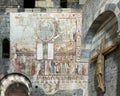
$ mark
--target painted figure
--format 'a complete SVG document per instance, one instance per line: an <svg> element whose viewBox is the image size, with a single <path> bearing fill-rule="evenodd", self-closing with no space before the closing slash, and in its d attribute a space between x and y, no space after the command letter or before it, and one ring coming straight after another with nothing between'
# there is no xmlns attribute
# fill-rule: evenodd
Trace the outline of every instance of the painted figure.
<svg viewBox="0 0 120 96"><path fill-rule="evenodd" d="M20 72L21 71L21 67L20 60L18 58L16 61L16 72Z"/></svg>
<svg viewBox="0 0 120 96"><path fill-rule="evenodd" d="M51 61L47 60L45 60L45 75L49 75L51 70L50 67L51 69Z"/></svg>
<svg viewBox="0 0 120 96"><path fill-rule="evenodd" d="M51 61L51 73L55 73L55 62L53 61Z"/></svg>
<svg viewBox="0 0 120 96"><path fill-rule="evenodd" d="M36 71L36 67L34 63L34 61L31 66L30 75L33 76L34 75Z"/></svg>
<svg viewBox="0 0 120 96"><path fill-rule="evenodd" d="M39 72L41 71L41 65L40 61L38 62L37 63L36 73L35 76L36 80L37 80L39 76Z"/></svg>

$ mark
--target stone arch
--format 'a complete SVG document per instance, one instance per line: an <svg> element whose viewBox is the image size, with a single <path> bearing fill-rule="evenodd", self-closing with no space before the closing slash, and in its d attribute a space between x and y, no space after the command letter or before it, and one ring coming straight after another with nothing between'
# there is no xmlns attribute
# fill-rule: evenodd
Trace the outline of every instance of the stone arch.
<svg viewBox="0 0 120 96"><path fill-rule="evenodd" d="M90 77L88 81L89 83L89 94L90 96L92 95L99 96L103 96L103 94L102 94L98 91L96 85L97 87L96 72L96 62L92 62L91 64L91 56L92 58L91 54L95 52L95 50L93 49L97 48L95 49L99 48L100 43L96 41L98 41L104 37L101 36L105 35L107 39L104 39L108 42L107 43L113 42L111 43L116 43L118 46L115 51L110 53L106 55L105 56L105 76L106 90L105 94L109 96L120 96L116 94L120 91L116 92L115 91L120 89L117 85L118 81L118 80L114 79L118 77L114 77L116 74L116 76L118 75L117 71L113 71L116 70L119 68L118 65L118 60L115 55L118 53L120 48L119 48L119 44L118 40L119 42L118 33L118 20L116 14L112 11L105 11L96 18L89 29L88 34L87 34L85 39L85 43L90 45L91 46L90 49L90 63L88 71L89 71L89 77ZM111 90L113 91L112 95L110 91ZM94 46L91 45L94 45L97 47L93 48ZM100 33L101 33L101 35L96 35ZM120 54L116 55L119 56L120 56ZM97 39L93 38L96 37ZM96 46L95 44L97 42ZM113 82L111 83L108 82ZM107 33L107 37L106 35ZM94 40L95 42L93 42ZM115 34L112 34L113 33ZM110 38L107 38L108 37ZM108 64L109 63L111 64ZM112 71L114 72L111 72Z"/></svg>
<svg viewBox="0 0 120 96"><path fill-rule="evenodd" d="M106 5L104 11L108 11L109 10L114 12L117 6L115 5L117 4L111 3L110 3Z"/></svg>
<svg viewBox="0 0 120 96"><path fill-rule="evenodd" d="M106 11L112 11L116 17L118 21L118 31L119 33L117 34L120 34L120 10L119 12L120 8L119 6L120 2L120 1L118 2L117 2L106 4L106 5L103 9L105 10L100 10L100 13L102 13Z"/></svg>
<svg viewBox="0 0 120 96"><path fill-rule="evenodd" d="M85 33L84 33L84 38L86 38L86 35L89 34L90 28L92 26L93 22L99 17L100 14L103 14L104 12L107 12L110 11L110 12L113 12L116 17L118 21L118 32L119 32L118 34L120 34L120 11L119 10L120 10L119 4L120 5L120 1L119 2L116 1L116 2L113 1L113 2L109 2L109 3L105 4L98 9L98 10L94 11L92 13L87 15L91 15L91 16L89 16L90 17L90 19L88 19L89 20L89 23L88 24L87 23L84 23L88 25L84 25L84 26L87 26L86 28L83 28L83 31L85 31ZM87 10L90 8L86 9ZM87 6L90 7L90 6ZM90 19L92 19L90 20ZM92 1L91 1L92 2ZM106 2L105 2L106 3ZM93 6L94 6L94 5ZM86 12L86 11L85 12ZM92 15L91 14L92 14ZM85 21L86 21L86 20Z"/></svg>
<svg viewBox="0 0 120 96"><path fill-rule="evenodd" d="M15 89L18 91L16 88L20 89L18 90L22 92L24 91L25 92L25 96L28 95L26 96L30 96L31 92L32 85L30 80L26 75L19 73L10 73L6 75L0 80L0 90L1 88L0 96L10 96L8 94L10 93L8 92L14 91L15 93ZM9 89L12 87L14 90ZM19 96L18 94L17 96ZM23 90L24 89L26 90Z"/></svg>
<svg viewBox="0 0 120 96"><path fill-rule="evenodd" d="M92 42L93 36L94 38L95 33L99 27L103 24L105 20L111 16L114 16L116 19L117 21L118 19L116 15L113 11L105 11L103 12L97 16L95 20L94 20L89 28L89 29L86 36L83 38L85 43L89 44L87 43L91 44ZM88 40L89 38L89 42ZM103 18L105 19L102 19Z"/></svg>

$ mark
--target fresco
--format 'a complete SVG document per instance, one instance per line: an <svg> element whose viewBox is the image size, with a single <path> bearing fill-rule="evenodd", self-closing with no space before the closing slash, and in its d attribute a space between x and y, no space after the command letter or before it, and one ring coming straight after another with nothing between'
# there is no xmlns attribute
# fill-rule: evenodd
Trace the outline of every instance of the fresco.
<svg viewBox="0 0 120 96"><path fill-rule="evenodd" d="M82 19L81 14L75 13L60 13L62 14L54 13L51 14L47 13L11 13L10 16L10 21L11 21L10 25L10 29L11 53L11 65L9 72L21 72L25 74L30 77L31 81L36 82L38 82L38 85L43 89L46 94L52 95L61 90L68 90L79 89L85 87L86 82L82 82L83 77L87 75L87 64L85 65L80 62L80 58L79 53L80 55L81 41L81 21ZM79 96L87 96L84 90L83 91L83 95L76 95Z"/></svg>

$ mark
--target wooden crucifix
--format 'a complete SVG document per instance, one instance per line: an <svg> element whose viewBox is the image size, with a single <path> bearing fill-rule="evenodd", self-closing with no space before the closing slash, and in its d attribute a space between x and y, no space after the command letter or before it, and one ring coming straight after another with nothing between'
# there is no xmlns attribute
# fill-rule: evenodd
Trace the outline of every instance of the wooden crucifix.
<svg viewBox="0 0 120 96"><path fill-rule="evenodd" d="M96 76L98 84L98 86L97 86L103 94L104 92L105 94L105 88L104 75L104 69L105 71L104 66L104 56L109 53L116 49L117 48L117 44L115 43L110 46L107 48L103 47L105 46L105 36L101 41L100 45L100 49L97 50L97 55L93 56L91 59L92 63L94 61L96 61L97 65L96 63Z"/></svg>

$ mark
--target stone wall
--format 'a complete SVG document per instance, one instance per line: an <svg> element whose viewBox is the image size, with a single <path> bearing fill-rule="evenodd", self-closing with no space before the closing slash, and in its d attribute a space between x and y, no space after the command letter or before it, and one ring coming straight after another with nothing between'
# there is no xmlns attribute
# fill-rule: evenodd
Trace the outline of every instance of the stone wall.
<svg viewBox="0 0 120 96"><path fill-rule="evenodd" d="M36 0L35 3L35 7L39 7L50 8L60 8L61 7L60 4L60 0ZM7 8L5 7L11 8L11 7L15 8L18 7L18 4L22 9L24 5L24 0L1 0L0 3L0 7ZM84 3L84 2L80 0L81 1L79 5L79 0L68 0L67 3L68 1L67 6L67 8L77 8L81 7Z"/></svg>
<svg viewBox="0 0 120 96"><path fill-rule="evenodd" d="M106 11L111 11L115 13L118 19L118 24L120 21L119 17L120 18L119 12L120 13L119 7L120 1L118 0L87 0L87 3L84 5L83 10L83 18L84 16L83 20L83 24L82 29L84 38L85 38L87 34L88 34L90 30L89 29L95 19L101 14Z"/></svg>
<svg viewBox="0 0 120 96"><path fill-rule="evenodd" d="M2 56L2 49L3 51L2 46L2 42L4 39L8 39L9 40L10 26L9 14L1 14L0 17L0 65L1 71L0 69L0 74L6 74L7 72L8 67L9 63L8 65L9 60L7 59L3 59ZM3 65L4 65L4 66L3 67Z"/></svg>
<svg viewBox="0 0 120 96"><path fill-rule="evenodd" d="M36 1L36 7L48 7L57 8L61 8L60 4L60 0L51 0L39 1L40 0ZM79 0L67 0L67 8L81 8L84 3L84 2L80 0L81 1L79 5Z"/></svg>
<svg viewBox="0 0 120 96"><path fill-rule="evenodd" d="M10 66L12 66L10 70L10 72L20 72L25 74L31 78L30 80L32 81L32 85L34 85L33 89L37 90L42 87L46 94L53 94L54 92L60 96L65 93L67 96L71 96L74 92L75 94L79 94L76 89L83 89L83 93L79 93L85 95L83 96L87 96L87 73L88 75L87 67L88 63L86 62L76 61L81 59L81 57L77 55L81 54L81 49L79 49L81 46L81 42L80 44L81 38L81 18L82 20L81 14L77 13L60 13L62 14L56 13L52 14L52 13L47 14L49 13L44 14L40 13L10 13L10 20L11 28L10 26L11 32L10 31L11 45L11 62ZM47 27L45 27L44 29L41 24L45 25L48 24L53 24L51 25L50 25L54 33L53 37L48 34L43 34L42 36L44 37L40 37L40 33L41 35L44 30L46 28L47 31ZM44 43L45 41L44 38L48 38L46 35L51 36L45 44L49 47L47 48L48 52L45 55L44 51L41 50L40 53L37 50L42 49L45 50ZM68 62L71 67L70 66L69 72L65 70L67 62ZM59 68L61 69L57 73L56 68L55 66L53 65L58 66L58 64L61 64ZM51 43L54 47L54 51L52 52L52 46L50 50L49 44ZM32 94L40 95L42 93L35 93L33 90ZM49 86L51 85L52 91L49 91ZM75 37L73 41L73 34L75 34L76 38ZM36 47L36 45L41 45L41 47ZM52 53L54 54L54 59L51 54ZM52 88L53 87L55 87L58 86L56 89ZM70 41L71 43L72 44L68 45L65 44L69 44ZM39 54L42 54L43 52L43 56L39 55ZM75 47L74 45L70 45L75 43ZM68 46L66 47L60 47L62 46ZM32 70L36 70L33 73ZM55 62L54 64L50 62ZM75 86L76 87L71 87L71 86ZM60 92L63 90L63 93ZM54 24L56 24L55 26L54 28ZM60 32L64 32L64 34L62 33ZM48 87L47 89L46 86L48 86ZM68 91L71 90L71 92ZM38 20L39 17L39 22ZM64 38L66 39L61 39ZM20 64L19 62L20 59ZM50 71L53 70L55 71ZM55 91L58 90L57 92Z"/></svg>
<svg viewBox="0 0 120 96"><path fill-rule="evenodd" d="M84 96L87 96L87 77L88 79L87 74L87 69L86 69L88 64L87 63L83 58L81 65L84 66L80 68L84 71L81 71L81 74L84 74L81 79L83 80L79 81L82 83L82 86L86 86L85 87L79 90L75 90L77 89L73 90L69 91L70 90L65 90L63 91L62 89L57 92L56 94L52 95L49 96L61 96L60 94L62 94L62 96L71 96L74 94L72 93L76 93L80 95L81 96L84 94ZM1 20L0 18L1 24L0 26L1 30L1 40L5 38L9 38L8 39L10 38L9 34L11 29L10 28L10 19L9 21L10 17L9 12L16 13L18 12L18 9L16 8L7 8L2 11L1 12ZM32 91L32 96L36 96L42 94L44 94L43 96L45 95L46 96L45 94L46 93L43 93L43 91L39 85L39 82L35 81L32 82L33 87L31 88L33 88ZM58 14L62 12L66 12L61 14L67 14L67 12L73 14L77 14L78 11L76 11L73 9L68 9L70 8L64 9L54 9L54 10L49 8L48 7L46 11L45 9L46 14L48 11L49 15L51 11L53 13L59 12ZM34 13L37 14L41 12L39 9L38 11L36 7L35 9L27 9L23 10L26 12L22 14L28 14L26 13L30 14L32 12L33 15ZM3 75L8 73L6 72L10 72L12 71L8 71L8 65L6 68L6 65L2 63L0 65L2 66L0 66L2 69L0 73ZM79 23L81 21L80 17L81 19L81 16L78 16L78 19L74 18L77 20L78 20L78 27L77 26L78 30L76 31L81 32L80 29L81 31L81 23ZM1 62L3 62L2 53L2 49L1 52ZM82 56L86 58L84 52L82 52L83 55ZM72 82L69 82L69 87L71 84ZM12 66L11 65L9 69L14 67ZM5 64L11 64L9 63L11 62L7 63ZM68 84L66 84L66 86L67 88L68 86L67 86ZM2 44L1 45L1 50L2 48ZM80 52L76 53L79 54L80 54ZM80 56L77 57L80 59ZM80 41L79 44L81 44ZM80 48L80 46L77 47ZM79 35L81 36L80 33ZM82 49L78 50L79 51ZM74 25L73 27L75 27ZM2 43L2 41L0 42Z"/></svg>
<svg viewBox="0 0 120 96"><path fill-rule="evenodd" d="M88 83L89 85L89 89L88 87L89 93L88 91L89 96L118 96L120 95L119 91L118 91L120 87L119 86L119 77L120 79L119 72L119 63L120 65L119 61L120 62L118 58L120 56L119 52L120 54L120 47L118 47L118 49L113 52L112 53L107 55L105 58L105 81L106 91L104 95L102 95L98 92L97 91L97 81L95 76L96 74L96 69L95 71L96 67L96 63L94 63L90 65L89 66L89 79Z"/></svg>
<svg viewBox="0 0 120 96"><path fill-rule="evenodd" d="M120 75L119 70L120 72L119 66L120 62L119 58L120 54L119 55L120 49L119 45L118 47L114 52L110 53L105 56L105 82L106 90L105 94L101 94L98 90L97 88L96 71L96 62L95 62L91 64L91 61L89 56L89 61L88 74L89 77L88 82L88 87L89 93L88 91L89 96L119 96L120 94L119 89L120 91L120 82L119 84ZM116 15L118 23L118 27L117 32L118 32L119 32L120 26L120 21L119 13L120 15L119 6L119 0L88 0L87 3L83 8L83 24L82 28L83 36L83 42L84 48L89 50L88 54L92 55L90 50L93 38L94 38L96 31L94 33L94 30L91 30L91 27L93 23L99 15L106 11L111 11ZM117 35L116 38L120 37ZM112 41L112 38L109 40ZM107 24L109 25L112 23ZM109 30L111 28L110 26ZM98 42L97 40L96 42ZM102 40L102 37L101 38Z"/></svg>
<svg viewBox="0 0 120 96"><path fill-rule="evenodd" d="M11 8L12 7L18 7L18 5L22 7L23 7L23 0L1 0L0 3L0 7L6 8L7 7Z"/></svg>
<svg viewBox="0 0 120 96"><path fill-rule="evenodd" d="M75 13L80 12L81 8L81 4L80 7L77 0L77 3L72 3L72 2L70 3L69 1L68 6L69 7L71 8L67 8L63 9L58 7L60 7L59 2L59 0L49 0L49 1L54 3L50 3L54 5L50 6L47 7L53 7L51 8L47 8L41 7L43 8L26 9L20 8L21 9L16 8L19 7L16 5L20 5L20 7L23 7L23 0L17 0L19 1L11 0L1 0L0 3L1 8L0 9L0 70L1 68L0 73L0 78L3 77L4 74L7 74L8 70L8 65L10 64L9 59L5 59L5 61L2 57L2 40L5 38L9 39L11 37L9 36L10 30L10 17L9 13L11 12L15 13L14 12L18 13L16 12L35 13L39 13L43 12L50 13L64 13L62 12L69 13ZM83 59L86 58L88 59L88 56L85 56L85 54L84 49L82 53L81 53L83 58L82 62L86 64L87 65L83 66L82 70L86 70L81 72L86 76L82 76L83 81L81 81L83 85L84 86L86 86L82 89L78 90L79 89L72 90L68 90L64 92L65 91L61 90L53 96L61 96L60 94L62 94L62 96L71 96L72 96L74 91L76 93L80 96L82 96L84 93L84 96L87 96L87 78L88 78L86 73L87 73L86 69L84 68L88 65L86 60ZM46 96L42 89L39 86L38 82L34 82L33 80L32 85L33 85L32 89L32 93L31 96L37 96L41 94L43 95L41 96ZM79 29L81 26L82 25L79 25ZM9 8L9 7L13 7L11 8ZM14 2L9 2L12 1ZM12 67L14 66L9 66ZM8 7L7 9L6 7L7 7ZM83 63L82 65L84 65ZM70 84L71 86L71 83Z"/></svg>

